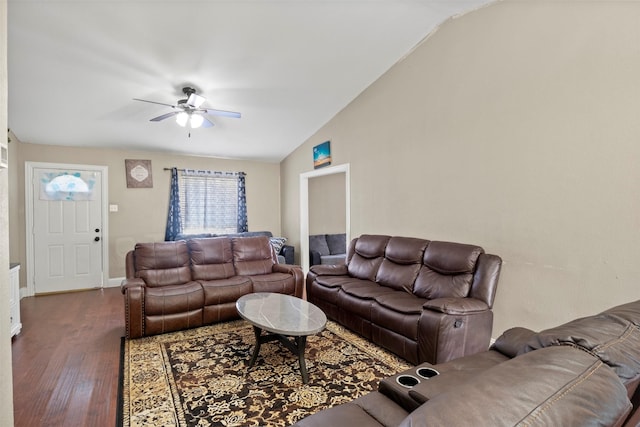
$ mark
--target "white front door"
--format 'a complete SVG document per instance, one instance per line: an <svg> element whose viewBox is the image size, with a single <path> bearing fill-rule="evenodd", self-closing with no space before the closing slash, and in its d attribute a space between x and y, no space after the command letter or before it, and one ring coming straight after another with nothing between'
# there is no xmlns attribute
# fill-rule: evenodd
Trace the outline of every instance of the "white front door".
<svg viewBox="0 0 640 427"><path fill-rule="evenodd" d="M33 233L33 281L36 294L67 291L103 287L103 217L102 171L98 169L73 169L55 166L48 168L33 167L32 171Z"/></svg>

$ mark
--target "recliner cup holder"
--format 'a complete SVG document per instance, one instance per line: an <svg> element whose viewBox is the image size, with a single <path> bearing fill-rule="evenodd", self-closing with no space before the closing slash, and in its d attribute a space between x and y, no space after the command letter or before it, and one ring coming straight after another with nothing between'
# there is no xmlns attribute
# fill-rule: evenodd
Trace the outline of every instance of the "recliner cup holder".
<svg viewBox="0 0 640 427"><path fill-rule="evenodd" d="M409 388L413 387L419 383L420 383L420 379L412 375L403 374L396 377L396 382L400 385L404 387Z"/></svg>
<svg viewBox="0 0 640 427"><path fill-rule="evenodd" d="M440 374L439 373L438 371L432 368L425 367L421 367L416 370L417 375L422 378L427 379L431 378Z"/></svg>

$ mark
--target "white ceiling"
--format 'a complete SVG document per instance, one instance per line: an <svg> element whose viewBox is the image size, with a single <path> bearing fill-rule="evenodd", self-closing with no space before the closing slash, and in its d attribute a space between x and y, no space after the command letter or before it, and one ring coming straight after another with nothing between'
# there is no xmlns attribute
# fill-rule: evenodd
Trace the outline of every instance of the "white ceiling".
<svg viewBox="0 0 640 427"><path fill-rule="evenodd" d="M9 127L20 141L39 144L157 150L185 154L279 162L294 150L407 53L445 19L487 4L487 0L102 0L8 0ZM150 118L172 111L170 107L134 101L136 97L173 105L182 98L182 86L192 86L207 99L204 107L242 112L242 118L212 117L215 127L191 130L179 127L173 119L150 123Z"/></svg>

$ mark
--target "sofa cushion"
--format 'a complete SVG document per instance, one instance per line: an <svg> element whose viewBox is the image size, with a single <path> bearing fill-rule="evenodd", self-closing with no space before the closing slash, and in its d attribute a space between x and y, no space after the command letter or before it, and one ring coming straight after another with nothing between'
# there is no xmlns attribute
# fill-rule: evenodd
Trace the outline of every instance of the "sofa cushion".
<svg viewBox="0 0 640 427"><path fill-rule="evenodd" d="M267 274L272 272L275 261L272 247L268 236L259 236L255 237L236 237L232 238L232 247L234 264L235 270L237 275L242 275L249 276Z"/></svg>
<svg viewBox="0 0 640 427"><path fill-rule="evenodd" d="M456 297L468 297L473 281L473 275L478 258L483 253L483 249L477 246L447 242L431 241L424 252L423 265L413 286L413 292L418 296L429 299Z"/></svg>
<svg viewBox="0 0 640 427"><path fill-rule="evenodd" d="M326 242L328 246L331 255L342 254L346 254L346 233L339 234L326 234Z"/></svg>
<svg viewBox="0 0 640 427"><path fill-rule="evenodd" d="M290 274L279 272L260 275L254 275L250 277L253 284L253 292L273 292L292 295L295 293L295 278Z"/></svg>
<svg viewBox="0 0 640 427"><path fill-rule="evenodd" d="M448 275L468 273L473 273L479 256L485 251L479 246L449 242L433 241L429 243L424 253L423 264L435 271L441 274Z"/></svg>
<svg viewBox="0 0 640 427"><path fill-rule="evenodd" d="M413 293L418 296L426 299L449 298L460 298L467 297L473 280L473 275L469 273L464 274L446 275L441 274L424 265L420 270L413 287Z"/></svg>
<svg viewBox="0 0 640 427"><path fill-rule="evenodd" d="M199 309L201 310L204 304L204 293L201 285L197 281L179 285L171 285L154 288L148 288L145 293L145 315L149 316L158 315L168 315L180 313L187 313Z"/></svg>
<svg viewBox="0 0 640 427"><path fill-rule="evenodd" d="M640 300L628 303L613 307L603 312L609 316L618 318L631 323L637 326L640 326Z"/></svg>
<svg viewBox="0 0 640 427"><path fill-rule="evenodd" d="M226 237L217 237L213 238L193 239L188 241L188 245L191 256L191 269L194 280L208 280L225 279L235 275L235 270L233 264L233 260L231 244L231 240Z"/></svg>
<svg viewBox="0 0 640 427"><path fill-rule="evenodd" d="M217 305L237 301L237 299L244 295L251 293L253 288L252 282L249 277L239 276L235 276L226 279L216 280L200 281L204 292L204 306Z"/></svg>
<svg viewBox="0 0 640 427"><path fill-rule="evenodd" d="M636 358L638 348L640 348L640 329L633 323L614 313L606 312L574 320L562 325L542 331L532 337L527 343L527 351L558 345L568 345L580 348L589 352L611 367L624 382L634 380L640 373L640 359Z"/></svg>
<svg viewBox="0 0 640 427"><path fill-rule="evenodd" d="M191 281L190 260L186 242L184 241L171 241L169 242L141 243L136 244L134 251L136 277L143 279L148 287L154 287L183 284Z"/></svg>
<svg viewBox="0 0 640 427"><path fill-rule="evenodd" d="M309 247L311 251L318 252L321 256L328 255L331 253L327 243L326 237L323 233L322 235L313 235L309 236Z"/></svg>
<svg viewBox="0 0 640 427"><path fill-rule="evenodd" d="M390 237L379 235L363 235L355 240L354 253L348 264L348 271L351 276L362 279L375 281L376 276L380 265L383 259L386 246Z"/></svg>
<svg viewBox="0 0 640 427"><path fill-rule="evenodd" d="M413 285L422 264L422 258L428 241L422 239L401 237L391 237L385 249L384 258L378 270L376 281L382 285L390 287L397 290L405 290L409 292L413 289Z"/></svg>
<svg viewBox="0 0 640 427"><path fill-rule="evenodd" d="M426 249L429 244L428 240L416 238L404 237L391 237L388 242L385 248L385 258L397 264L403 265L414 264L422 264L422 260Z"/></svg>
<svg viewBox="0 0 640 427"><path fill-rule="evenodd" d="M357 282L363 279L358 279L347 276L318 276L315 281L318 284L324 287L335 288L340 288L343 284L353 282Z"/></svg>
<svg viewBox="0 0 640 427"><path fill-rule="evenodd" d="M321 264L326 265L344 265L346 260L345 259L346 257L344 253L343 254L339 254L322 256L321 259Z"/></svg>
<svg viewBox="0 0 640 427"><path fill-rule="evenodd" d="M386 293L375 297L376 302L381 306L395 311L400 313L413 314L418 314L422 313L425 300L407 292L396 292L392 293Z"/></svg>
<svg viewBox="0 0 640 427"><path fill-rule="evenodd" d="M379 296L384 294L397 293L393 289L375 284L377 283L364 280L355 280L341 284L342 291L349 295L363 299L374 299Z"/></svg>

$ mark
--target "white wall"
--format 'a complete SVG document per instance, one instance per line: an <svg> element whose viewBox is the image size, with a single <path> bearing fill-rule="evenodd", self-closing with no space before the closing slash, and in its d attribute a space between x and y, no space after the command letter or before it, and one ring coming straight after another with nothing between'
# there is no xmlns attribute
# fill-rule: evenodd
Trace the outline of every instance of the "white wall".
<svg viewBox="0 0 640 427"><path fill-rule="evenodd" d="M640 2L505 0L449 21L353 101L282 163L283 234L293 237L299 228L298 201L298 175L312 169L312 146L331 139L333 165L351 164L351 234L376 233L479 244L505 261L495 304L494 336L515 325L539 329L639 298L640 274L640 64Z"/></svg>

